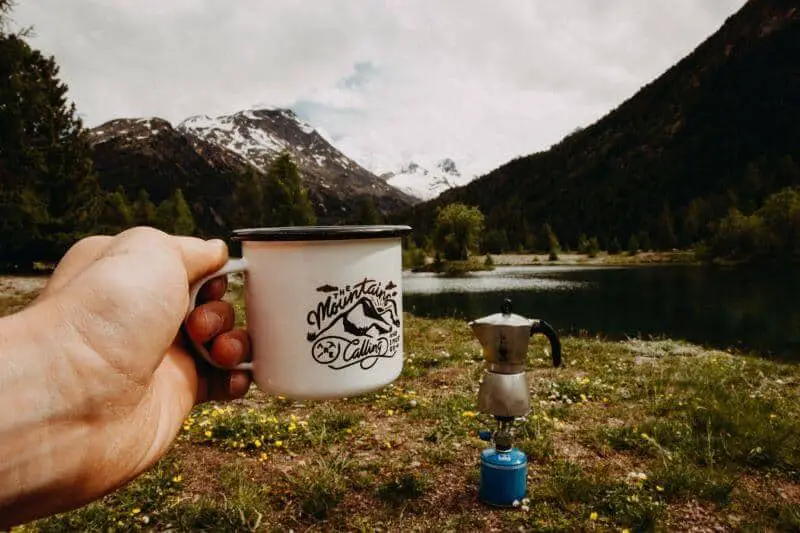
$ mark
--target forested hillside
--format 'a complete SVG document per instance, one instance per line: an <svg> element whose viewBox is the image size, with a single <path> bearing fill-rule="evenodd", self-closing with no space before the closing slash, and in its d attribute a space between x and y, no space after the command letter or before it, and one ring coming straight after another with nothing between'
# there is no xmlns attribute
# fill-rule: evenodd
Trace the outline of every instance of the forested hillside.
<svg viewBox="0 0 800 533"><path fill-rule="evenodd" d="M759 208L767 197L785 187L800 184L800 10L793 0L751 0L695 51L593 125L572 134L547 151L516 159L463 187L448 191L430 203L418 205L396 218L413 224L419 244L431 233L437 209L454 201L476 206L486 215L485 246L495 249L531 248L536 233L548 222L563 245L576 248L581 234L597 237L604 249L613 241L624 244L633 236L660 249L689 246L711 237L719 228L720 221L734 209L746 216Z"/></svg>

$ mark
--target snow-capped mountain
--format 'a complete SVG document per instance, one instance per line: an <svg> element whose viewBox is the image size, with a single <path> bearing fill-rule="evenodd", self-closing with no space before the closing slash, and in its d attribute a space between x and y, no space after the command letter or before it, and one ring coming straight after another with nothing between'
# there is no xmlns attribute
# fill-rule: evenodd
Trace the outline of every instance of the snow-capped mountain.
<svg viewBox="0 0 800 533"><path fill-rule="evenodd" d="M349 158L329 143L311 126L297 117L290 109L260 109L242 111L234 114L212 118L207 116L197 116L186 119L177 126L177 130L202 141L219 146L236 154L257 168L266 171L273 159L282 151L289 152L298 166L310 196L322 218L326 215L341 217L342 211L347 212L350 204L357 196L371 196L377 207L386 213L414 203L415 199L376 176Z"/></svg>
<svg viewBox="0 0 800 533"><path fill-rule="evenodd" d="M401 167L399 171L386 173L379 176L390 185L399 189L410 195L425 201L435 198L443 192L448 189L463 185L471 180L461 175L452 159L445 158L432 165L430 169L422 166L415 162L411 162Z"/></svg>

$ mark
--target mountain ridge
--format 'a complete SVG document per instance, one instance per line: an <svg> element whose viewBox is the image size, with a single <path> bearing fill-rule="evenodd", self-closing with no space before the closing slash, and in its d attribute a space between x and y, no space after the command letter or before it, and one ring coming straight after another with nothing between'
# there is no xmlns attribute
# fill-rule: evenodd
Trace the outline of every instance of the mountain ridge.
<svg viewBox="0 0 800 533"><path fill-rule="evenodd" d="M160 117L112 119L88 130L95 169L102 187L110 191L122 186L132 201L140 189L147 190L154 202L164 201L177 188L182 188L194 214L200 218L200 228L212 234L226 234L231 227L225 213L226 204L240 176L250 169L263 175L273 160L282 152L289 152L295 161L320 224L354 223L361 214L364 199L371 201L379 212L386 214L411 205L418 200L391 186L350 159L329 143L309 124L300 120L290 109L261 109L243 111L214 118L201 115L190 117L175 125Z"/></svg>

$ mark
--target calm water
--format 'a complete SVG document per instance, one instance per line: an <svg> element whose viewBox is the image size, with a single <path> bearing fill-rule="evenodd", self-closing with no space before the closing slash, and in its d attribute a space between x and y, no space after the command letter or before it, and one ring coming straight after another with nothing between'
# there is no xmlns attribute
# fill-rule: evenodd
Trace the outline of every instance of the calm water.
<svg viewBox="0 0 800 533"><path fill-rule="evenodd" d="M563 333L585 331L591 334L600 333L612 338L629 336L678 338L705 345L723 348L753 349L768 354L800 360L800 269L710 268L692 266L598 267L500 267L491 272L476 273L464 278L441 278L431 274L407 274L404 278L404 305L406 310L420 316L472 319L498 312L504 297L511 297L516 313L533 318L543 318Z"/></svg>

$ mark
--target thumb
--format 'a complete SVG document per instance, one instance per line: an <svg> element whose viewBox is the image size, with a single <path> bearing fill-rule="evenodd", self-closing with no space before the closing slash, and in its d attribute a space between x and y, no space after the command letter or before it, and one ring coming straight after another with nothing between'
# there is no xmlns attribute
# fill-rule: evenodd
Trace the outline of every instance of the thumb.
<svg viewBox="0 0 800 533"><path fill-rule="evenodd" d="M176 245L180 251L183 263L186 270L189 284L192 285L202 278L222 268L228 260L228 248L224 241L219 239L205 240L189 237L174 237Z"/></svg>

